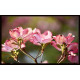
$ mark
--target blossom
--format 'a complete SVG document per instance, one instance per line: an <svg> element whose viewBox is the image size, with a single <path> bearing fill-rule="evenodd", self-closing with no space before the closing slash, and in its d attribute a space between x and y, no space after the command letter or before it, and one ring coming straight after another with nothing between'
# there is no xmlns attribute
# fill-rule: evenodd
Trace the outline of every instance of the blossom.
<svg viewBox="0 0 80 80"><path fill-rule="evenodd" d="M30 38L32 34L30 33L32 33L32 29L30 28L23 29L22 27L18 27L18 28L13 29L9 31L10 36L15 40L17 40L22 39L24 43L25 42L28 41Z"/></svg>
<svg viewBox="0 0 80 80"><path fill-rule="evenodd" d="M78 63L79 59L78 61L78 56L76 55L77 56L71 55L70 56L69 54L68 59L71 63Z"/></svg>
<svg viewBox="0 0 80 80"><path fill-rule="evenodd" d="M66 38L65 44L66 42L66 44L70 44L74 39L74 38L76 36L72 35L72 33L69 33L67 37Z"/></svg>
<svg viewBox="0 0 80 80"><path fill-rule="evenodd" d="M39 29L34 29L33 32L33 34L30 40L30 42L31 42L36 45L46 44L47 43L51 42L52 38L52 33L49 31L45 31L42 35Z"/></svg>
<svg viewBox="0 0 80 80"><path fill-rule="evenodd" d="M74 35L73 37L71 33L69 33L68 36L64 37L66 36L62 35L53 36L53 39L56 41L52 41L51 44L51 45L57 49L57 50L61 51L62 45L65 45L66 48L66 45L72 44L71 43L74 39Z"/></svg>
<svg viewBox="0 0 80 80"><path fill-rule="evenodd" d="M69 56L68 54L68 60L73 63L78 63L78 56L74 53L78 53L78 43L72 43L66 47L68 47L68 52Z"/></svg>
<svg viewBox="0 0 80 80"><path fill-rule="evenodd" d="M33 31L34 35L35 33L39 33L40 35L41 31L39 29L35 28Z"/></svg>
<svg viewBox="0 0 80 80"><path fill-rule="evenodd" d="M73 51L73 53L78 53L78 43L72 43L67 46L68 48L68 52Z"/></svg>
<svg viewBox="0 0 80 80"><path fill-rule="evenodd" d="M2 51L6 52L10 52L16 50L20 49L19 48L19 47L15 41L11 39L7 40L6 40L4 44L2 44ZM24 48L25 46L26 45L22 43L21 46L21 48Z"/></svg>
<svg viewBox="0 0 80 80"><path fill-rule="evenodd" d="M78 56L74 53L78 53L78 43L71 43L74 39L75 35L74 37L70 32L68 35L69 36L64 37L66 36L62 35L53 36L53 39L56 41L51 41L51 45L57 49L57 50L62 51L62 56L64 53L65 57L67 55L69 61L73 63L78 63ZM67 53L67 54L66 55L66 53Z"/></svg>
<svg viewBox="0 0 80 80"><path fill-rule="evenodd" d="M65 44L66 38L63 36L65 35L56 35L58 36L53 36L53 39L56 41L52 41L51 44L51 45L57 49L57 50L61 51L61 46L64 42Z"/></svg>
<svg viewBox="0 0 80 80"><path fill-rule="evenodd" d="M56 44L62 45L66 40L67 39L63 36L65 35L56 35L58 36L53 36L54 41L55 39Z"/></svg>

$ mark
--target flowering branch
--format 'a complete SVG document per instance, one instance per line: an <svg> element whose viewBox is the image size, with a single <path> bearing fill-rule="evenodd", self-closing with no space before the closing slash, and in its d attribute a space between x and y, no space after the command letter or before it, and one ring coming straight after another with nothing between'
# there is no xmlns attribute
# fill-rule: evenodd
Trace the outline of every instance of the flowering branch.
<svg viewBox="0 0 80 80"><path fill-rule="evenodd" d="M55 36L54 37L50 31L45 31L45 32L41 34L41 31L40 30L35 28L33 31L31 28L22 29L24 28L20 27L17 27L19 28L11 29L9 32L9 33L11 37L8 41L7 39L3 45L2 43L2 51L6 52L10 52L12 53L11 56L13 59L19 63L20 63L18 60L18 54L19 54L18 50L19 50L24 53L24 54L30 58L36 63L38 63L37 60L37 58L41 57L41 63L48 63L48 61L46 61L42 62L42 59L44 52L45 47L49 44L50 44L58 50L61 51L61 55L57 62L58 63L60 63L67 57L70 62L73 63L78 63L78 57L76 53L78 53L78 43L74 43L76 42L72 43L72 40L73 42L75 36L70 33L69 32L68 36L61 35L61 34ZM35 58L29 54L24 51L23 48L25 47L25 43L28 41L29 41L35 45L41 46L41 53L36 56L36 58Z"/></svg>

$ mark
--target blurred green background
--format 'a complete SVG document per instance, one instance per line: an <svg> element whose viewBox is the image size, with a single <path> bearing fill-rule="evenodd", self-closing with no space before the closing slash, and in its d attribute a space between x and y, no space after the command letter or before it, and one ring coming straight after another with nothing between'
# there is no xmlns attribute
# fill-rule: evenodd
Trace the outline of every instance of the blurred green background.
<svg viewBox="0 0 80 80"><path fill-rule="evenodd" d="M22 26L24 28L31 27L32 29L37 28L39 28L40 29L42 33L47 30L50 30L53 34L53 36L60 34L62 34L66 36L69 33L73 33L71 34L75 35L75 40L72 42L78 42L78 33L79 21L79 17L77 16L2 16L2 45L5 41L6 40L10 38L9 31L9 29L13 29L17 27ZM61 52L55 49L53 46L49 45L45 48L43 56L43 61L46 60L49 62L47 63L56 63L59 58L61 54ZM26 51L31 54L31 55L35 57L38 53L39 49L40 51L40 46L33 45L33 44L28 41L27 43L26 41ZM11 53L6 52L2 52L2 61L5 63L18 63L12 59L14 58L9 58ZM22 53L20 52L18 56L19 58L20 63L34 63L33 61ZM62 63L70 63L66 58ZM38 62L40 62L40 58L39 57Z"/></svg>

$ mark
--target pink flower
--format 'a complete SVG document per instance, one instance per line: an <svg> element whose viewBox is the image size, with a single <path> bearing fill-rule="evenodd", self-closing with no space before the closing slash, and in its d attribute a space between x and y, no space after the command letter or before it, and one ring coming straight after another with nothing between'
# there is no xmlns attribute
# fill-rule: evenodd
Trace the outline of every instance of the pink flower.
<svg viewBox="0 0 80 80"><path fill-rule="evenodd" d="M7 52L11 52L12 51L20 49L19 48L19 47L14 40L10 39L12 40L6 40L4 44L2 44L2 51ZM21 48L24 48L25 46L26 45L22 43L21 46Z"/></svg>
<svg viewBox="0 0 80 80"><path fill-rule="evenodd" d="M53 39L56 41L52 41L51 44L51 45L57 49L57 50L62 51L62 53L68 56L68 60L73 63L78 63L78 56L74 53L78 53L78 43L71 43L74 39L74 35L73 37L71 33L69 33L67 37L65 37L62 35L53 36ZM67 54L64 53L67 52Z"/></svg>
<svg viewBox="0 0 80 80"><path fill-rule="evenodd" d="M71 55L68 55L68 60L72 63L78 63L79 62L78 57L77 55L72 52L71 53L70 51Z"/></svg>
<svg viewBox="0 0 80 80"><path fill-rule="evenodd" d="M56 35L58 36L53 36L53 38L57 44L62 45L66 40L67 39L63 36L65 35Z"/></svg>
<svg viewBox="0 0 80 80"><path fill-rule="evenodd" d="M68 54L68 60L73 63L78 63L78 56L74 53L78 53L78 43L70 43L72 44L68 45L67 49L68 47L68 52L69 56Z"/></svg>
<svg viewBox="0 0 80 80"><path fill-rule="evenodd" d="M25 42L28 41L30 38L32 34L32 29L30 28L23 29L22 27L17 27L19 28L16 28L12 30L9 31L11 37L15 40L22 39L24 43Z"/></svg>
<svg viewBox="0 0 80 80"><path fill-rule="evenodd" d="M48 61L46 60L41 63L48 63Z"/></svg>
<svg viewBox="0 0 80 80"><path fill-rule="evenodd" d="M68 52L73 51L73 53L78 53L78 43L72 43L68 45L67 48L68 48Z"/></svg>
<svg viewBox="0 0 80 80"><path fill-rule="evenodd" d="M57 49L57 50L61 51L61 47L65 42L66 45L71 44L71 43L74 39L74 35L73 37L71 33L70 32L66 38L64 35L61 35L53 36L53 39L56 41L52 41L51 44L51 45Z"/></svg>
<svg viewBox="0 0 80 80"><path fill-rule="evenodd" d="M52 41L51 44L51 45L57 49L57 50L61 51L61 46L64 42L65 44L66 38L63 36L65 35L56 35L58 36L53 36L53 39L56 41Z"/></svg>
<svg viewBox="0 0 80 80"><path fill-rule="evenodd" d="M72 33L69 33L67 37L66 38L65 44L66 42L66 44L70 44L74 39L74 38L76 36L72 35Z"/></svg>
<svg viewBox="0 0 80 80"><path fill-rule="evenodd" d="M45 31L42 35L39 29L34 29L33 31L33 35L30 40L30 42L31 42L36 45L39 45L51 42L52 38L52 33L49 31Z"/></svg>

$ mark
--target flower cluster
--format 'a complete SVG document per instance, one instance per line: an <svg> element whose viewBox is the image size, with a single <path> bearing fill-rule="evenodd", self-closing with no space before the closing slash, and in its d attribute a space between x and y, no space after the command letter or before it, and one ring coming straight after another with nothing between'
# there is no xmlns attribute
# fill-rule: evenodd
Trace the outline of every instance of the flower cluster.
<svg viewBox="0 0 80 80"><path fill-rule="evenodd" d="M78 53L78 43L72 43L72 40L73 42L75 36L74 36L70 33L69 32L68 36L61 35L53 36L51 32L50 31L46 31L43 33L42 34L40 30L35 28L36 29L31 30L33 29L29 28L24 29L21 27L17 27L19 28L11 29L9 32L9 33L11 37L8 41L7 39L3 45L2 43L2 51L6 52L10 52L13 54L11 55L17 62L17 57L19 52L17 51L20 50L26 55L30 58L33 59L34 62L37 63L37 58L41 56L43 54L44 50L44 49L46 46L46 44L50 44L58 50L62 52L61 56L58 61L58 63L62 62L65 58L66 56L70 62L74 63L78 63L78 57L76 53ZM25 44L28 40L29 41L35 45L38 45L42 47L41 50L41 54L38 54L38 56L36 56L36 58L33 57L29 54L24 51L23 48L25 48ZM41 60L41 63L48 63L48 61L44 61L42 62Z"/></svg>
<svg viewBox="0 0 80 80"><path fill-rule="evenodd" d="M78 43L71 43L74 39L75 36L70 33L69 32L68 36L64 37L66 36L62 35L53 36L53 39L56 40L51 42L52 47L53 45L57 50L62 51L62 55L61 56L63 59L62 60L67 56L69 61L73 63L78 63L78 56L75 54L78 53ZM59 58L59 60L58 63L60 60Z"/></svg>

